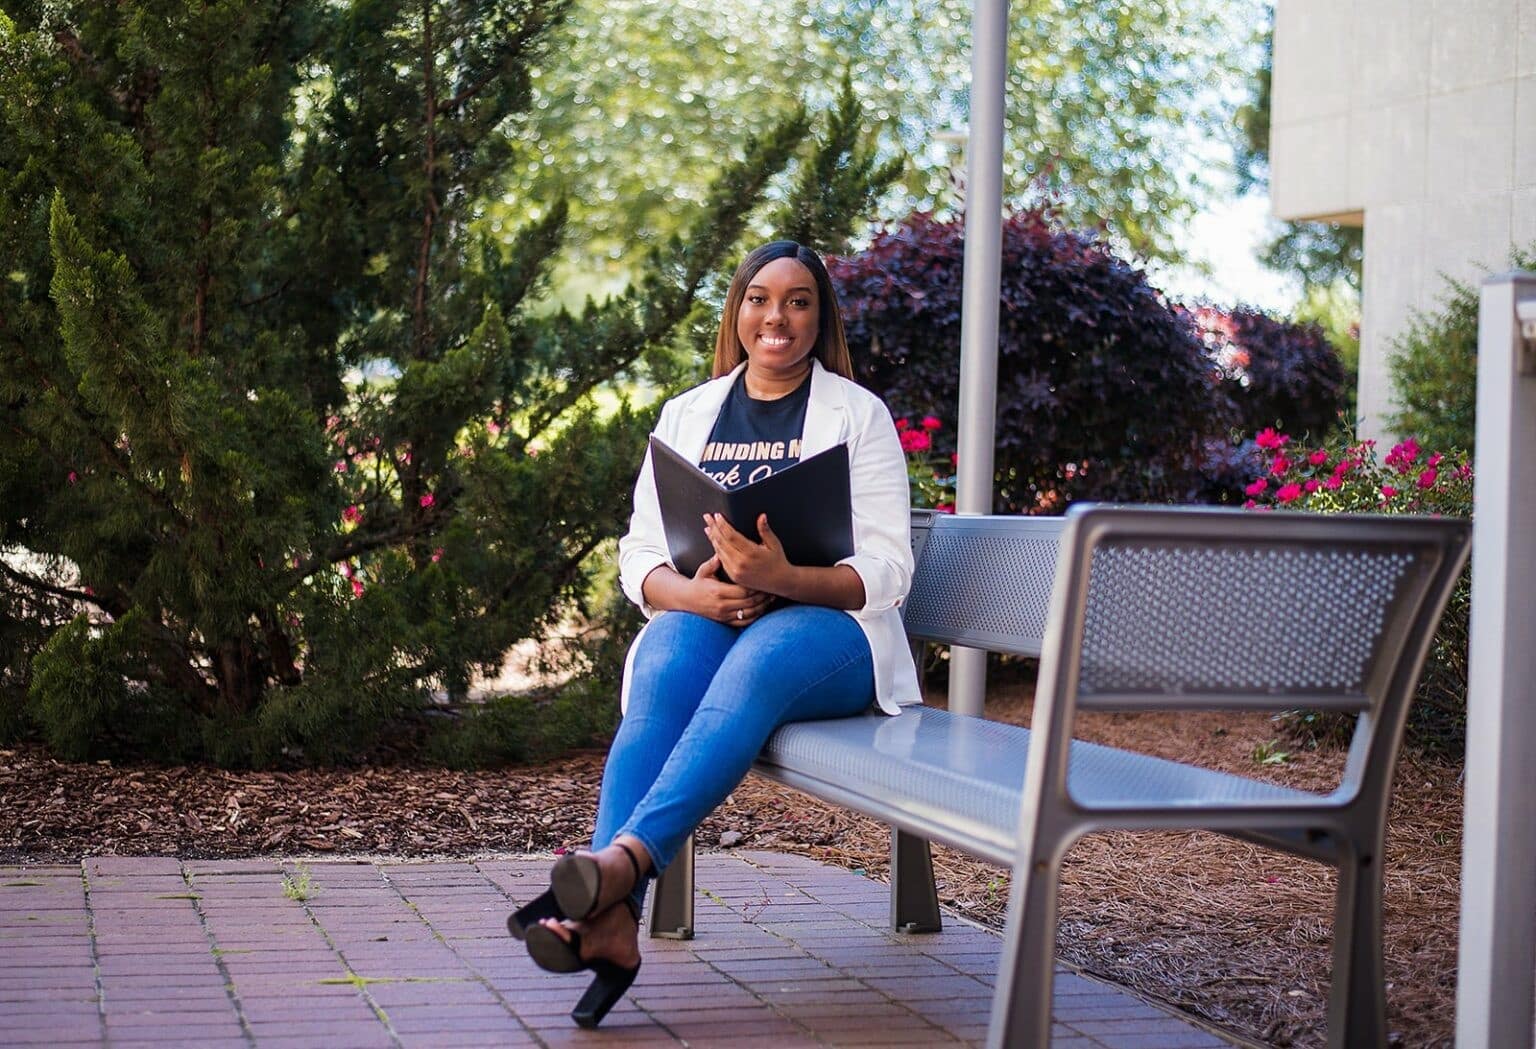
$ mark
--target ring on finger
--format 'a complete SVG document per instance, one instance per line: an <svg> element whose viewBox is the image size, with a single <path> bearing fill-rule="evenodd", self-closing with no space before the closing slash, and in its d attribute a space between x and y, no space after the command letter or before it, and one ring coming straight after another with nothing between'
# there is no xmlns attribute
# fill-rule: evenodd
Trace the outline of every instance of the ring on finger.
<svg viewBox="0 0 1536 1049"><path fill-rule="evenodd" d="M744 610L738 609L736 613L736 617L739 622L745 619Z"/></svg>

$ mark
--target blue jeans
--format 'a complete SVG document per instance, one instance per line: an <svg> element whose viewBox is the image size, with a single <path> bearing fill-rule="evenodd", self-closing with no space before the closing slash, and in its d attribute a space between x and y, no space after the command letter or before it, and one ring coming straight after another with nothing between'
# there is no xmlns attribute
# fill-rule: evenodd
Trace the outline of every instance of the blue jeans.
<svg viewBox="0 0 1536 1049"><path fill-rule="evenodd" d="M818 606L794 605L771 611L746 628L730 627L691 613L670 611L649 625L635 654L627 708L606 762L593 841L594 850L609 845L618 834L630 834L643 843L657 872L666 867L697 825L741 782L772 731L786 722L858 715L874 699L873 666L868 642L857 622L845 612ZM636 904L643 904L647 881L642 878L633 895Z"/></svg>

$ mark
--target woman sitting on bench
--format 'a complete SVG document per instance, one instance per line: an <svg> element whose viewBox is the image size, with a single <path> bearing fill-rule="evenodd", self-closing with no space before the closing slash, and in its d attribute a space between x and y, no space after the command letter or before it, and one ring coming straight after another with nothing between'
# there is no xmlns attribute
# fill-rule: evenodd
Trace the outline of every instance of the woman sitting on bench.
<svg viewBox="0 0 1536 1049"><path fill-rule="evenodd" d="M648 880L668 864L694 828L741 782L770 734L785 722L856 715L874 704L889 715L921 698L898 607L910 584L909 493L905 459L890 413L878 398L854 382L840 312L826 268L815 252L792 241L775 241L750 253L731 280L717 339L712 380L664 404L654 435L704 468L727 488L739 487L841 443L848 445L854 553L828 568L790 564L765 514L757 521L762 542L754 542L716 514L700 523L715 553L688 577L671 564L649 454L639 472L629 533L620 541L620 584L650 620L631 646L626 667L622 721L605 766L592 851L561 856L552 870L550 889L509 918L509 928L541 968L562 973L590 968L596 977L572 1014L581 1026L595 1026L631 985L640 965L638 925Z"/></svg>

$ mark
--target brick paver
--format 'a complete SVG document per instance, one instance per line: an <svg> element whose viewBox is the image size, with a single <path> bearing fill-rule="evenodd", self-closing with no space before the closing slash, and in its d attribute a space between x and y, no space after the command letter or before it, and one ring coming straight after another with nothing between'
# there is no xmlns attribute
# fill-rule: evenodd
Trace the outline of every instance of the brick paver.
<svg viewBox="0 0 1536 1049"><path fill-rule="evenodd" d="M505 915L545 887L549 857L491 858L473 862L197 860L92 856L77 866L0 866L0 1046L304 1047L605 1046L960 1046L982 1041L1001 942L996 934L951 917L937 936L890 932L886 886L803 858L762 852L699 856L696 940L644 942L646 962L638 983L597 1032L579 1030L567 1017L586 977L542 973L504 932ZM1232 1043L1113 987L1064 971L1056 979L1054 1046L1078 1049L1217 1049Z"/></svg>

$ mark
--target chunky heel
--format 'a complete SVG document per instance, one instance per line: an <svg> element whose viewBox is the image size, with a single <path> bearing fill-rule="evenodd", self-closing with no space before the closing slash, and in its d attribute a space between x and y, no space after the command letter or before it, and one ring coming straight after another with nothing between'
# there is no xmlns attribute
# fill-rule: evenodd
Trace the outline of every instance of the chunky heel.
<svg viewBox="0 0 1536 1049"><path fill-rule="evenodd" d="M562 920L567 916L560 908L552 890L547 890L537 897L511 914L506 922L510 936L520 941L525 939L527 931L547 918Z"/></svg>
<svg viewBox="0 0 1536 1049"><path fill-rule="evenodd" d="M578 1026L585 1028L595 1028L634 983L640 968L640 962L630 969L605 960L595 960L587 966L594 972L594 979L571 1013L572 1018Z"/></svg>
<svg viewBox="0 0 1536 1049"><path fill-rule="evenodd" d="M567 917L584 921L617 900L604 901L602 897L603 880L600 866L593 853L572 853L561 857L551 870L551 890L558 905ZM627 857L634 873L633 886L639 884L642 874L639 862L633 851L622 842L614 842Z"/></svg>

